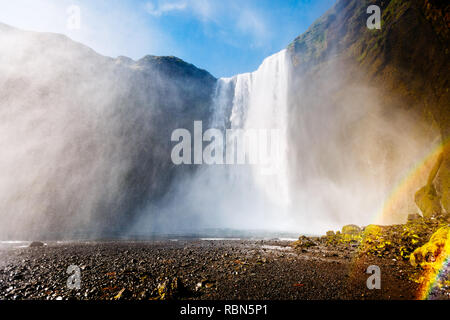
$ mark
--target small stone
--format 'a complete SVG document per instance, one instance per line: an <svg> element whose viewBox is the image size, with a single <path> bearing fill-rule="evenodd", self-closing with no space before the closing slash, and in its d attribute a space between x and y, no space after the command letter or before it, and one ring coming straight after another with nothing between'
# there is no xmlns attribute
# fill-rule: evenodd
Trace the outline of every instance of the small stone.
<svg viewBox="0 0 450 320"><path fill-rule="evenodd" d="M131 292L128 289L124 288L120 290L118 294L113 298L116 300L121 300L123 299L131 296Z"/></svg>

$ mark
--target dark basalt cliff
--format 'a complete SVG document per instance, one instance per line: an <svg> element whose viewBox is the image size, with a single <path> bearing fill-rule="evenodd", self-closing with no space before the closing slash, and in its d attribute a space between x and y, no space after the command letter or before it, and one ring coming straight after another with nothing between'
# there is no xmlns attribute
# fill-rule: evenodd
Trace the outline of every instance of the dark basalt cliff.
<svg viewBox="0 0 450 320"><path fill-rule="evenodd" d="M207 72L174 57L147 56L136 62L123 56L115 59L99 55L92 50L61 35L20 31L5 25L0 25L0 40L4 45L0 54L0 108L2 140L2 165L5 170L3 199L0 204L3 217L0 232L3 237L70 237L81 229L84 236L91 234L114 234L119 230L124 230L139 210L165 193L174 177L179 174L188 174L193 168L176 168L170 158L172 144L170 140L172 131L178 128L192 128L194 120L202 120L207 126L212 112L212 96L216 79Z"/></svg>

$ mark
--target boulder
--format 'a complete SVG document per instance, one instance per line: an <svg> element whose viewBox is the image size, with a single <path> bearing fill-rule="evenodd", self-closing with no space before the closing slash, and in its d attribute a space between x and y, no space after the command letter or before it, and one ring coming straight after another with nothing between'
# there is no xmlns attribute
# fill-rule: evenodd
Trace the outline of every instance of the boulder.
<svg viewBox="0 0 450 320"><path fill-rule="evenodd" d="M342 228L342 232L343 234L354 235L359 234L361 232L361 228L359 226L351 224L352 225L347 225Z"/></svg>
<svg viewBox="0 0 450 320"><path fill-rule="evenodd" d="M298 240L291 244L295 248L302 248L300 249L312 247L317 245L314 241L309 238L305 236L300 236Z"/></svg>
<svg viewBox="0 0 450 320"><path fill-rule="evenodd" d="M381 233L382 229L381 227L377 225L372 224L367 226L364 229L364 235L368 236L371 235L377 235Z"/></svg>
<svg viewBox="0 0 450 320"><path fill-rule="evenodd" d="M441 214L442 210L440 199L433 184L430 184L423 187L416 192L415 197L415 202L418 207L421 211L423 215L427 219Z"/></svg>
<svg viewBox="0 0 450 320"><path fill-rule="evenodd" d="M44 245L44 243L39 241L34 241L28 246L31 247L43 247Z"/></svg>
<svg viewBox="0 0 450 320"><path fill-rule="evenodd" d="M418 248L412 253L410 257L410 261L411 265L415 266L419 265L423 267L426 267L434 264L434 262L445 259L450 253L450 226L445 226L437 230L431 237L429 242L422 246Z"/></svg>
<svg viewBox="0 0 450 320"><path fill-rule="evenodd" d="M443 161L443 152L438 157L438 158L429 175L428 179L427 184L416 192L415 197L415 202L418 207L421 211L424 217L428 219L439 215L443 212L441 202L441 194L436 190L435 183L436 177L441 168Z"/></svg>
<svg viewBox="0 0 450 320"><path fill-rule="evenodd" d="M335 236L335 235L334 231L327 231L326 234L326 236L331 237Z"/></svg>

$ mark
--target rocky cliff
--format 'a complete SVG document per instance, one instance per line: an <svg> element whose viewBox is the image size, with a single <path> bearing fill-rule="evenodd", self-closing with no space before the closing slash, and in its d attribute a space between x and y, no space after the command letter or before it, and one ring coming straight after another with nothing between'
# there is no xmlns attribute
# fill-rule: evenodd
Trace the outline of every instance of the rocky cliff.
<svg viewBox="0 0 450 320"><path fill-rule="evenodd" d="M424 155L424 167L419 178L403 191L402 197L412 203L416 191L424 185L428 186L416 196L416 203L424 215L431 211L450 211L450 157L448 140L450 136L449 50L450 6L446 1L407 0L339 0L329 11L312 25L307 32L295 39L288 47L295 71L293 88L297 100L293 102L294 108L301 100L310 102L312 107L318 107L322 104L333 104L333 111L351 103L360 106L373 102L379 110L380 126L388 124L387 128L403 128L391 136L382 134L376 139L381 142L378 147L372 144L371 148L381 153L373 161L382 161L379 156L384 152L391 163L389 175L393 176L408 164L407 159L395 152L395 137L402 135L401 130L412 132L411 139L417 141L428 135L419 145L425 147L429 145L429 155ZM366 10L373 3L381 8L381 30L367 28L366 23L369 16ZM356 124L349 130L338 131L351 140L352 135L364 136L371 127L365 125L360 131ZM410 117L412 126L391 122L400 114ZM366 123L365 118L374 116L373 112L359 116L355 123ZM326 96L326 100L308 98L312 90L316 97ZM439 140L436 147L432 146L437 136ZM353 170L359 170L357 164Z"/></svg>
<svg viewBox="0 0 450 320"><path fill-rule="evenodd" d="M147 56L138 61L123 57L115 59L102 56L92 50L61 35L20 31L5 25L0 25L0 123L2 157L0 166L3 173L0 184L1 194L0 209L1 213L0 234L1 238L42 237L71 237L78 233L82 236L105 234L114 234L119 230L123 231L140 209L163 195L177 174L189 174L189 169L177 169L170 160L171 132L177 128L191 128L194 120L209 121L212 95L216 79L207 72L174 57Z"/></svg>

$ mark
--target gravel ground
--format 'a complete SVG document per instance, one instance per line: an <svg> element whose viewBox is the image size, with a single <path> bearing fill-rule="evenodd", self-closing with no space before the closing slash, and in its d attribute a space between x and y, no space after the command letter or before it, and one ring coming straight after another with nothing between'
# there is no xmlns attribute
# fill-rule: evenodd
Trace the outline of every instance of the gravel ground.
<svg viewBox="0 0 450 320"><path fill-rule="evenodd" d="M417 284L407 279L411 269L408 263L376 258L366 260L354 259L354 248L330 250L320 246L301 252L293 250L286 241L215 240L175 240L156 241L51 242L39 247L30 247L26 244L3 244L0 248L0 299L39 299L64 300L68 299L95 300L123 299L128 300L168 298L180 299L221 300L238 299L251 300L332 299L414 299L418 288ZM381 269L381 290L369 290L366 285L367 277L366 270L369 265L378 265ZM70 275L66 273L69 264L79 266L81 273L81 289L68 289L67 280Z"/></svg>

